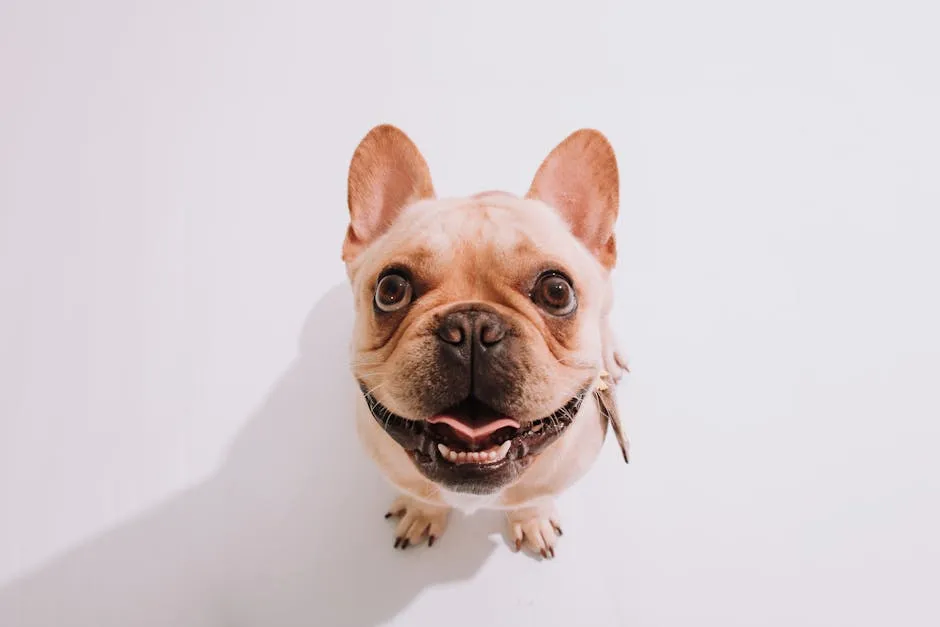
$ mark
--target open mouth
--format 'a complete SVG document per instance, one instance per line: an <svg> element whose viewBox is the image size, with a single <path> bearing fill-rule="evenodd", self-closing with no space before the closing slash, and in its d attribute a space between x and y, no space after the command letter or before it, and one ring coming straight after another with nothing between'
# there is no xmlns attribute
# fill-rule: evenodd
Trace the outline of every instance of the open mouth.
<svg viewBox="0 0 940 627"><path fill-rule="evenodd" d="M530 462L532 457L554 442L571 424L590 388L587 384L564 405L549 415L523 424L513 418L499 415L496 411L476 399L468 399L426 420L412 420L393 413L376 399L365 386L360 386L373 416L386 432L408 452L419 469L432 479L439 480L442 474L453 483L461 479L479 479L486 475L498 475L503 470L514 476Z"/></svg>

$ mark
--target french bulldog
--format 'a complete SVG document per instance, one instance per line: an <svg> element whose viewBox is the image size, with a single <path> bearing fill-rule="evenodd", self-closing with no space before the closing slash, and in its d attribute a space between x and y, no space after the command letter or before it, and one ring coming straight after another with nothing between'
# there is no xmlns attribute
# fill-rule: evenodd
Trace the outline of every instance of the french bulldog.
<svg viewBox="0 0 940 627"><path fill-rule="evenodd" d="M612 278L617 252L614 230L620 198L616 157L608 140L597 130L585 129L572 133L545 158L524 198L503 192L485 192L466 198L437 198L425 159L407 135L393 125L373 127L354 151L348 174L349 224L341 251L356 304L350 367L360 390L356 415L357 433L367 453L400 493L385 518L397 518L394 547L404 548L442 537L452 507L469 512L482 508L505 510L511 546L552 558L561 530L553 499L585 474L599 454L610 422L626 461L629 447L619 420L613 387L627 368L611 328Z"/></svg>

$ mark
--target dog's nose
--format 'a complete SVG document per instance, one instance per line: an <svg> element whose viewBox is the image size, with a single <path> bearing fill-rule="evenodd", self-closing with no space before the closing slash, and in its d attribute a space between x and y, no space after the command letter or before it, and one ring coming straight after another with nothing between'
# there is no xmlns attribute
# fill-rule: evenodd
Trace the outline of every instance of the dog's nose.
<svg viewBox="0 0 940 627"><path fill-rule="evenodd" d="M497 314L491 312L474 310L462 310L445 315L437 330L438 337L453 351L459 353L463 359L469 359L474 350L489 349L500 343L506 335L507 326L504 320Z"/></svg>

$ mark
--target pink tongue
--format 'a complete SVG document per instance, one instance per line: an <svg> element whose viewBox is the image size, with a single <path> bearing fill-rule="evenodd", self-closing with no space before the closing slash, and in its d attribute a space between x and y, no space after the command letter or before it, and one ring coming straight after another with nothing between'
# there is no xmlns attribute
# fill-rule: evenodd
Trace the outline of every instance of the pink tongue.
<svg viewBox="0 0 940 627"><path fill-rule="evenodd" d="M438 415L428 419L428 422L433 424L438 423L446 424L459 434L471 440L476 440L481 439L500 429L508 426L518 429L521 425L517 421L507 418L501 418L488 423L478 428L474 428L448 415Z"/></svg>

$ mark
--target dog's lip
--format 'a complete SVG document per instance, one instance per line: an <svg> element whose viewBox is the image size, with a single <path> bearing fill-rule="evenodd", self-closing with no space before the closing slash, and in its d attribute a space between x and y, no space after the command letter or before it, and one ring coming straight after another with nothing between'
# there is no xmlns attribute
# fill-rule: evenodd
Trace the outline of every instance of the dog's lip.
<svg viewBox="0 0 940 627"><path fill-rule="evenodd" d="M453 421L463 423L459 419L455 418L446 410L423 420L410 419L392 412L379 401L364 382L359 381L359 386L373 416L384 424L389 420L393 420L414 425L439 423ZM540 423L556 422L567 419L569 422L590 390L591 386L588 382L580 390L563 405L547 416L529 422L524 426L527 428ZM510 421L496 427L493 431L509 426L518 430L524 428L520 422L508 416L502 416L493 421L494 424L504 420ZM487 428L486 424L482 428Z"/></svg>
<svg viewBox="0 0 940 627"><path fill-rule="evenodd" d="M442 440L433 434L430 425L434 423L433 418L422 420L408 419L393 413L378 401L360 381L361 390L374 418L410 455L418 465L437 464L458 468L476 468L482 471L496 471L512 462L526 463L528 458L538 453L558 438L571 423L578 412L583 401L588 396L591 387L589 382L564 405L548 416L529 422L524 425L513 419L507 418L512 424L502 424L490 432L502 431L503 435L497 438L498 442L512 441L511 447L506 456L494 463L453 463L442 455L437 446ZM478 446L470 445L466 452L474 451Z"/></svg>

